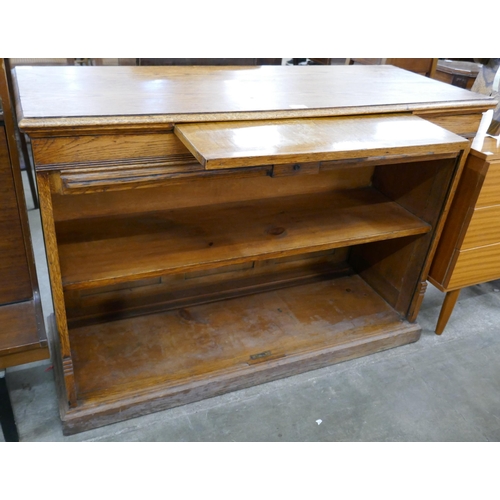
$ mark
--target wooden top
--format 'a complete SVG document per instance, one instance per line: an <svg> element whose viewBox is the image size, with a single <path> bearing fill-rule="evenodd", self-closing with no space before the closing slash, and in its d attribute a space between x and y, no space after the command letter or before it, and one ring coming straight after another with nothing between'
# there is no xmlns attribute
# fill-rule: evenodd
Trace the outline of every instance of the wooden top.
<svg viewBox="0 0 500 500"><path fill-rule="evenodd" d="M500 159L500 137L481 136L474 140L472 147L472 150L476 156L492 161Z"/></svg>
<svg viewBox="0 0 500 500"><path fill-rule="evenodd" d="M495 101L488 97L455 87L391 66L273 66L249 67L16 67L14 75L18 97L17 105L21 128L26 131L43 128L142 125L162 125L174 123L245 119L266 119L317 116L331 116L425 110L494 108Z"/></svg>
<svg viewBox="0 0 500 500"><path fill-rule="evenodd" d="M190 151L206 169L215 169L295 162L327 161L355 157L427 154L430 150L433 154L456 152L467 143L464 139L419 117L411 115L385 115L375 116L328 118L310 118L283 120L272 120L233 122L218 122L195 124L181 124L175 126L175 133Z"/></svg>

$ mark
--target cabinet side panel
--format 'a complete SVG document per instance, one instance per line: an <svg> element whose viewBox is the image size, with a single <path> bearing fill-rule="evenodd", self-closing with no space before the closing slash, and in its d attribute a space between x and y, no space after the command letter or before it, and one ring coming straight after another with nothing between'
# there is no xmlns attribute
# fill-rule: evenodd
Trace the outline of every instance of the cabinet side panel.
<svg viewBox="0 0 500 500"><path fill-rule="evenodd" d="M429 276L435 283L446 288L450 278L453 260L456 250L460 248L466 233L469 222L473 214L475 204L481 191L488 168L488 163L477 157L471 152L468 157L457 187L445 225L439 241L435 255L430 269Z"/></svg>
<svg viewBox="0 0 500 500"><path fill-rule="evenodd" d="M352 253L351 263L366 281L370 284L402 315L406 316L414 296L418 291L419 281L427 279L422 277L434 237L450 191L451 183L458 164L456 159L449 159L407 164L376 167L372 184L383 193L432 226L432 231L424 235L401 239L396 242L391 241L365 245L355 249Z"/></svg>
<svg viewBox="0 0 500 500"><path fill-rule="evenodd" d="M64 378L66 393L66 400L69 406L76 406L76 401L77 397L76 390L68 331L67 320L64 300L57 242L53 217L52 198L50 188L50 178L48 173L38 173L37 177L38 181L41 215L43 229L47 255L48 265L57 330L60 346L60 354L62 362L62 371Z"/></svg>

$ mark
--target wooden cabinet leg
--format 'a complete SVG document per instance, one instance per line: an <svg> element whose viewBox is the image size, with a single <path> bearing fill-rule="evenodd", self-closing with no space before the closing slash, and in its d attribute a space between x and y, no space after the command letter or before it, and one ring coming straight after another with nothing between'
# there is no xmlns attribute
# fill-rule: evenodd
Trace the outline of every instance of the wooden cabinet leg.
<svg viewBox="0 0 500 500"><path fill-rule="evenodd" d="M6 442L18 442L19 438L17 428L5 379L5 371L0 369L0 421L4 438Z"/></svg>
<svg viewBox="0 0 500 500"><path fill-rule="evenodd" d="M441 309L436 328L435 333L439 335L443 332L450 317L458 298L460 293L460 289L447 292Z"/></svg>

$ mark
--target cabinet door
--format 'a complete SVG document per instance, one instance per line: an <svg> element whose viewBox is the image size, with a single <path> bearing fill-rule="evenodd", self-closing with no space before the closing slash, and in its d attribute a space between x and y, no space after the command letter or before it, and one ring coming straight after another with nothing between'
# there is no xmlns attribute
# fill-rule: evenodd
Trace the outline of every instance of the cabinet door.
<svg viewBox="0 0 500 500"><path fill-rule="evenodd" d="M18 206L6 139L5 130L2 123L0 130L0 304L16 302L30 299L32 295L31 284L22 231Z"/></svg>

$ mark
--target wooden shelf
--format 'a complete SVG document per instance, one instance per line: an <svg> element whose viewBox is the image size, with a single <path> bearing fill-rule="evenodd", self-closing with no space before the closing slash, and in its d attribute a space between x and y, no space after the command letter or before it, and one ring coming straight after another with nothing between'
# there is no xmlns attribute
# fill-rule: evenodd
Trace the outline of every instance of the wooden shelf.
<svg viewBox="0 0 500 500"><path fill-rule="evenodd" d="M314 196L303 195L164 211L137 215L125 215L58 222L56 228L63 285L67 289L80 289L181 272L206 269L221 265L241 263L253 260L268 259L426 233L431 227L371 187L330 193L319 193Z"/></svg>
<svg viewBox="0 0 500 500"><path fill-rule="evenodd" d="M110 407L116 408L116 401L128 401L120 406L120 419L141 413L144 397L152 404L152 394L161 393L166 408L180 404L178 395L189 393L188 399L192 401L236 389L359 356L360 349L366 354L417 340L420 335L420 327L403 319L369 286L357 275L336 279L146 316L72 329L70 333L75 372L80 400L78 409L68 411L65 420L66 430L75 431L85 420L85 415L90 411L98 418L106 419Z"/></svg>

